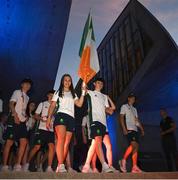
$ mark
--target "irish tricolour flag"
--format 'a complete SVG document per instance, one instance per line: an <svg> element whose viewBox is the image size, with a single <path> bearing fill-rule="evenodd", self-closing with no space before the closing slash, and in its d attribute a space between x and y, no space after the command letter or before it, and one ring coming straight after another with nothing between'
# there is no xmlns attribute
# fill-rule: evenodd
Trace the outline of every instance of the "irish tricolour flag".
<svg viewBox="0 0 178 180"><path fill-rule="evenodd" d="M98 73L99 69L99 65L98 56L95 44L95 40L93 27L92 18L90 14L89 15L86 22L83 33L80 47L79 54L79 55L81 59L79 68L78 73L79 76L86 84Z"/></svg>

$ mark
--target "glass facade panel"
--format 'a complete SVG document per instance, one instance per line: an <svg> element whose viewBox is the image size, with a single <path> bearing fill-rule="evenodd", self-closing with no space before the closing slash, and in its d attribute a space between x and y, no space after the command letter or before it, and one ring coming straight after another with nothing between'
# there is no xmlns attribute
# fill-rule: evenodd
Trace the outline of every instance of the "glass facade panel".
<svg viewBox="0 0 178 180"><path fill-rule="evenodd" d="M137 27L137 25L133 16L131 16L131 20L132 30L133 34L138 28Z"/></svg>
<svg viewBox="0 0 178 180"><path fill-rule="evenodd" d="M121 53L122 59L125 55L125 43L123 39L121 42Z"/></svg>
<svg viewBox="0 0 178 180"><path fill-rule="evenodd" d="M126 22L127 22L125 25L125 30L126 38L127 46L131 41L131 30L130 25L129 21L130 23L129 19L129 17Z"/></svg>
<svg viewBox="0 0 178 180"><path fill-rule="evenodd" d="M104 43L102 47L104 47L103 50L99 49L98 52L102 51L102 53L99 53L101 71L100 75L106 80L105 87L106 93L115 99L120 95L130 82L141 65L142 64L146 54L148 53L152 46L152 42L148 35L143 31L140 26L138 26L133 16L128 15L119 25L114 27L115 29L112 30L113 34L109 34L109 38Z"/></svg>
<svg viewBox="0 0 178 180"><path fill-rule="evenodd" d="M120 29L119 33L120 31L120 39L121 41L124 40L124 26L123 25L118 29Z"/></svg>
<svg viewBox="0 0 178 180"><path fill-rule="evenodd" d="M114 38L115 50L115 54L116 58L119 58L120 51L119 46L119 35L118 30L115 34Z"/></svg>
<svg viewBox="0 0 178 180"><path fill-rule="evenodd" d="M113 54L114 52L114 43L113 39L115 38L111 38L110 41L110 50L111 48L110 54Z"/></svg>
<svg viewBox="0 0 178 180"><path fill-rule="evenodd" d="M112 69L111 64L110 53L111 52L107 51L107 63L109 71L108 69L107 74L107 78L108 84L107 91L108 93L108 90L112 88L112 74L111 67ZM109 43L108 46L109 48ZM109 93L110 95L110 92Z"/></svg>

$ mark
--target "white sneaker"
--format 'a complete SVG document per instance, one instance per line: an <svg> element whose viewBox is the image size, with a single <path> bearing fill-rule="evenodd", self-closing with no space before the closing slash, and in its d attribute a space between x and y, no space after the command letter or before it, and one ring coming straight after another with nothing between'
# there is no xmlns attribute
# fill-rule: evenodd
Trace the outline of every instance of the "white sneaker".
<svg viewBox="0 0 178 180"><path fill-rule="evenodd" d="M111 173L113 171L111 169L105 161L102 166L102 172L107 173Z"/></svg>
<svg viewBox="0 0 178 180"><path fill-rule="evenodd" d="M99 173L98 169L96 168L95 167L92 171L94 172L92 173Z"/></svg>
<svg viewBox="0 0 178 180"><path fill-rule="evenodd" d="M131 172L134 173L142 173L143 171L136 165L134 166L133 167Z"/></svg>
<svg viewBox="0 0 178 180"><path fill-rule="evenodd" d="M22 170L25 172L29 172L29 163L25 163L27 164L23 165Z"/></svg>
<svg viewBox="0 0 178 180"><path fill-rule="evenodd" d="M82 169L82 173L92 173L93 172L90 166L91 165L85 164Z"/></svg>
<svg viewBox="0 0 178 180"><path fill-rule="evenodd" d="M60 166L59 164L56 170L56 173L66 173L67 171L64 164L60 164Z"/></svg>
<svg viewBox="0 0 178 180"><path fill-rule="evenodd" d="M48 166L45 172L53 172L53 168L52 170L51 166Z"/></svg>
<svg viewBox="0 0 178 180"><path fill-rule="evenodd" d="M77 173L77 171L70 167L69 167L67 171L69 173Z"/></svg>
<svg viewBox="0 0 178 180"><path fill-rule="evenodd" d="M37 172L43 172L43 169L40 167L38 167L37 170Z"/></svg>
<svg viewBox="0 0 178 180"><path fill-rule="evenodd" d="M20 172L22 169L21 165L17 164L14 166L14 167L13 171Z"/></svg>
<svg viewBox="0 0 178 180"><path fill-rule="evenodd" d="M121 171L117 170L112 166L110 166L110 168L114 174L115 173L119 172Z"/></svg>
<svg viewBox="0 0 178 180"><path fill-rule="evenodd" d="M9 172L9 166L8 165L4 165L3 167L2 165L1 171L4 172Z"/></svg>
<svg viewBox="0 0 178 180"><path fill-rule="evenodd" d="M123 159L119 161L120 170L124 173L128 172L127 171L126 166L126 160Z"/></svg>
<svg viewBox="0 0 178 180"><path fill-rule="evenodd" d="M43 168L41 163L39 167L37 167L37 172L43 172Z"/></svg>

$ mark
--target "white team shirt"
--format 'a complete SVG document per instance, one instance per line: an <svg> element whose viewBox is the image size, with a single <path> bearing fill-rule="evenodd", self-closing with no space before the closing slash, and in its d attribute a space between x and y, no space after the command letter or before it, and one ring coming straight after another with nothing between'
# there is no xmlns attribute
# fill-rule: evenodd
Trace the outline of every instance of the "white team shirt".
<svg viewBox="0 0 178 180"><path fill-rule="evenodd" d="M16 103L15 108L16 113L17 113L19 118L21 122L25 122L27 118L26 115L26 110L29 99L29 98L26 93L25 93L20 90L15 90L12 95L10 101L11 103L12 101Z"/></svg>
<svg viewBox="0 0 178 180"><path fill-rule="evenodd" d="M125 104L121 106L121 109L120 114L125 115L126 124L127 130L139 131L138 130L137 125L136 118L138 118L138 116L137 109L131 105Z"/></svg>
<svg viewBox="0 0 178 180"><path fill-rule="evenodd" d="M38 129L39 129L43 130L48 131L47 127L46 129L46 123L48 114L49 106L50 108L50 103L47 101L43 101L45 102L41 102L38 106L35 112L36 114L40 115L43 119L43 121L40 121ZM53 126L54 118L52 118L51 123L51 129L49 129L49 131L53 132L54 130L53 131Z"/></svg>
<svg viewBox="0 0 178 180"><path fill-rule="evenodd" d="M91 98L92 110L92 115L93 121L97 121L101 123L105 126L107 126L106 123L106 115L105 110L108 106L109 108L108 97L106 95L100 92L96 91L90 91L89 89L88 94L89 94Z"/></svg>
<svg viewBox="0 0 178 180"><path fill-rule="evenodd" d="M78 98L76 94L75 93L75 98L73 98L72 94L69 90L69 92L64 92L64 93L63 97L59 97L58 93L58 91L56 91L53 96L52 101L57 102L58 98L59 98L59 108L57 109L57 113L59 113L59 112L67 114L73 117L74 119L74 106L75 104L74 105L75 100L79 99Z"/></svg>
<svg viewBox="0 0 178 180"><path fill-rule="evenodd" d="M88 135L88 139L91 139L90 135L91 135L90 125L89 120L89 116L87 115L88 116L83 117L82 123L82 127L87 127Z"/></svg>
<svg viewBox="0 0 178 180"><path fill-rule="evenodd" d="M31 114L27 122L26 123L27 129L28 131L33 129L34 123L35 125L35 120Z"/></svg>

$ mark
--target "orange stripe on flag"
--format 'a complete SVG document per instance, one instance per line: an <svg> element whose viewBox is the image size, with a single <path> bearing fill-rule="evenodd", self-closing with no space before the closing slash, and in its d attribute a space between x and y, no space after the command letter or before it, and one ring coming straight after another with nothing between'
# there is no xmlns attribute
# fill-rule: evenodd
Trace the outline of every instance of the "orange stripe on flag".
<svg viewBox="0 0 178 180"><path fill-rule="evenodd" d="M91 50L90 46L86 46L82 53L81 61L78 72L79 77L87 84L96 74L96 73L90 66Z"/></svg>

